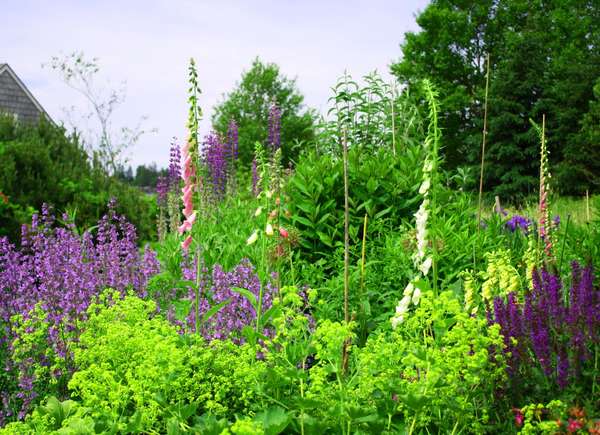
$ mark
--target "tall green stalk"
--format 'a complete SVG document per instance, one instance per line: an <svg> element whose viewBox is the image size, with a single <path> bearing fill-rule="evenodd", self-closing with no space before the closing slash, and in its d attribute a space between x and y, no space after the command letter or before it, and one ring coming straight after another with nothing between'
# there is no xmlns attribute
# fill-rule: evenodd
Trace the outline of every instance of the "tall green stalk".
<svg viewBox="0 0 600 435"><path fill-rule="evenodd" d="M433 85L429 80L424 80L425 93L429 108L429 124L426 141L429 142L429 158L432 164L431 175L431 197L430 208L432 215L437 212L436 208L437 204L438 170L437 172L439 149L439 144L441 133L438 124L438 114L439 110L437 100L438 94ZM434 294L438 295L438 274L437 241L434 233L431 232L432 265L433 273L433 286Z"/></svg>
<svg viewBox="0 0 600 435"><path fill-rule="evenodd" d="M349 315L349 203L348 168L348 148L346 131L344 130L342 139L343 157L344 194L344 320L347 326L350 320ZM344 374L347 370L348 362L348 340L344 341L343 354L343 366Z"/></svg>
<svg viewBox="0 0 600 435"><path fill-rule="evenodd" d="M478 216L477 220L478 224L477 229L479 235L481 224L482 196L483 190L483 179L484 171L485 155L487 132L487 113L488 101L489 79L490 72L489 67L490 57L488 53L486 64L486 85L485 89L484 110L484 123L482 135L481 161L480 174L479 187L478 210Z"/></svg>
<svg viewBox="0 0 600 435"><path fill-rule="evenodd" d="M367 231L368 215L369 214L365 213L363 228L362 246L361 253L361 271L360 282L361 298L364 292L365 274L366 249L366 237Z"/></svg>
<svg viewBox="0 0 600 435"><path fill-rule="evenodd" d="M391 116L392 126L392 147L393 155L396 156L396 137L395 132L396 134L395 121L395 109L396 95L396 91L395 82L392 82L391 87L391 112L392 118Z"/></svg>
<svg viewBox="0 0 600 435"><path fill-rule="evenodd" d="M189 138L190 148L194 154L196 170L195 179L197 206L197 210L201 211L202 198L200 185L201 181L200 173L201 169L201 160L200 156L198 134L199 124L202 114L201 108L198 105L198 97L201 91L198 85L197 74L194 58L191 58L188 70L189 82L189 93L188 102L190 106L189 110L188 121ZM195 333L200 334L201 323L200 318L200 311L201 293L200 289L201 279L200 253L201 253L200 243L197 237L195 237L196 249L196 260L197 264L195 290Z"/></svg>

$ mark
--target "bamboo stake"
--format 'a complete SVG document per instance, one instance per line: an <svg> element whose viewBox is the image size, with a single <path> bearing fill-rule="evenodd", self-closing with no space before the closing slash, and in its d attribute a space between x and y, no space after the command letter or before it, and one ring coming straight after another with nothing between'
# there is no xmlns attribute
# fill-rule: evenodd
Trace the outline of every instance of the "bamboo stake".
<svg viewBox="0 0 600 435"><path fill-rule="evenodd" d="M394 157L396 156L396 149L395 128L395 84L396 83L392 82L391 89L392 99L391 103L392 119L392 149Z"/></svg>
<svg viewBox="0 0 600 435"><path fill-rule="evenodd" d="M361 257L361 283L360 281L361 296L364 289L365 271L366 249L366 239L367 229L368 215L369 214L365 213L363 228L362 248Z"/></svg>
<svg viewBox="0 0 600 435"><path fill-rule="evenodd" d="M479 188L478 211L478 225L477 230L479 234L481 224L482 196L483 188L483 176L484 172L485 152L487 132L487 109L488 101L489 79L489 63L490 57L488 52L487 58L486 65L486 86L485 90L484 111L484 122L482 138L481 165L480 172Z"/></svg>
<svg viewBox="0 0 600 435"><path fill-rule="evenodd" d="M587 222L591 221L590 220L590 214L589 197L589 191L590 190L586 189L586 214Z"/></svg>
<svg viewBox="0 0 600 435"><path fill-rule="evenodd" d="M350 320L349 315L349 199L348 176L348 148L346 131L344 130L342 139L343 155L344 196L344 321L347 326ZM349 340L345 340L343 348L343 370L346 374L348 363L348 350Z"/></svg>

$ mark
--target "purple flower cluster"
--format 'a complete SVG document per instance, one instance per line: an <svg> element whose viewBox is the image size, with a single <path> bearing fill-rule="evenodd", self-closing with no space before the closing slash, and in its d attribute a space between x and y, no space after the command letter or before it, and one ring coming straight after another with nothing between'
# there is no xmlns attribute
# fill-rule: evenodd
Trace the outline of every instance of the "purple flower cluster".
<svg viewBox="0 0 600 435"><path fill-rule="evenodd" d="M501 298L495 298L492 321L499 324L505 341L505 350L509 356L509 372L513 378L519 376L521 371L533 366L539 367L547 378L563 388L569 385L569 381L581 375L591 355L591 348L599 344L600 312L600 291L593 286L593 273L591 265L582 269L577 262L573 262L571 285L566 296L559 277L551 274L544 269L533 273L533 288L525 294L523 303L519 303L514 293L510 293L505 301Z"/></svg>
<svg viewBox="0 0 600 435"><path fill-rule="evenodd" d="M227 152L226 156L232 165L236 161L238 157L238 142L239 138L238 133L238 128L237 124L235 120L231 120L228 127L227 136Z"/></svg>
<svg viewBox="0 0 600 435"><path fill-rule="evenodd" d="M156 190L157 196L157 203L159 207L165 207L167 204L167 198L169 190L169 180L163 176L159 176L157 180Z"/></svg>
<svg viewBox="0 0 600 435"><path fill-rule="evenodd" d="M168 190L171 192L176 192L178 195L181 181L181 154L179 145L178 145L175 137L171 143L170 154L170 158L168 170Z"/></svg>
<svg viewBox="0 0 600 435"><path fill-rule="evenodd" d="M281 110L274 101L269 110L268 127L268 144L273 152L279 148L281 144Z"/></svg>
<svg viewBox="0 0 600 435"><path fill-rule="evenodd" d="M254 196L258 196L260 187L259 186L259 182L258 165L256 157L252 160L251 173L252 171L252 192Z"/></svg>
<svg viewBox="0 0 600 435"><path fill-rule="evenodd" d="M251 263L247 259L243 261L231 271L226 273L220 265L215 265L210 276L207 270L201 268L203 275L200 280L202 300L200 306L200 315L204 315L212 307L227 300L231 301L208 320L201 328L203 336L209 340L229 338L238 343L242 341L242 329L246 326L254 326L256 319L256 313L250 302L239 293L232 290L232 288L240 288L249 290L258 300L261 283ZM263 289L263 297L262 302L263 312L270 308L276 289L268 282ZM193 264L182 268L184 279L196 281L196 265ZM195 326L195 310L191 309L185 321L184 330L193 331ZM195 289L189 288L187 299L193 303L195 299ZM174 321L172 309L169 316L170 320Z"/></svg>
<svg viewBox="0 0 600 435"><path fill-rule="evenodd" d="M513 215L505 224L508 229L512 232L514 232L521 229L524 233L528 233L532 223L527 217L519 215Z"/></svg>
<svg viewBox="0 0 600 435"><path fill-rule="evenodd" d="M159 263L154 253L147 248L141 257L138 249L135 227L123 217L116 214L111 202L108 214L101 219L98 225L96 237L87 232L82 236L78 235L73 224L68 224L64 227L54 227L55 220L48 207L43 206L41 216L33 215L31 227L23 226L21 247L17 248L5 238L0 239L0 322L4 329L0 331L0 354L3 345L8 355L3 369L14 377L13 385L18 385L17 390L5 389L0 393L0 426L17 411L22 418L36 395L34 387L44 381L36 378L34 364L45 364L33 358L14 364L12 343L18 338L16 321L19 315L26 319L30 316L37 304L45 314L43 321L47 328L47 347L56 358L69 358L69 340L76 339L79 326L86 318L86 310L100 292L109 287L123 292L130 287L144 297L146 284L151 276L159 272ZM57 372L52 375L60 378L63 373Z"/></svg>
<svg viewBox="0 0 600 435"><path fill-rule="evenodd" d="M203 144L204 161L206 163L209 175L209 179L212 185L214 195L218 198L222 198L225 194L227 183L227 172L228 168L227 157L227 145L222 142L218 135L213 132L205 137Z"/></svg>

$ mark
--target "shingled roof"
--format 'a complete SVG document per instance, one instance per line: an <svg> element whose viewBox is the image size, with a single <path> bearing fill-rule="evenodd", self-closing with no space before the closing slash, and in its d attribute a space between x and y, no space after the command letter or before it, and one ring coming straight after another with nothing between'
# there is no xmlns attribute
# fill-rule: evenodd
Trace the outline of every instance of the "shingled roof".
<svg viewBox="0 0 600 435"><path fill-rule="evenodd" d="M5 112L14 115L20 122L37 123L41 115L44 115L47 119L52 120L47 113L7 63L0 63L0 112Z"/></svg>

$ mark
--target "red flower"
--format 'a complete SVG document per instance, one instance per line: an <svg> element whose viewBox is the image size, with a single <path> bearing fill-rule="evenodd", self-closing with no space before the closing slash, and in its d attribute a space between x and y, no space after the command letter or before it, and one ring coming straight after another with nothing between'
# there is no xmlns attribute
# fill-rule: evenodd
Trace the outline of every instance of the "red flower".
<svg viewBox="0 0 600 435"><path fill-rule="evenodd" d="M517 427L521 427L522 426L524 421L524 417L523 414L519 413L515 415L515 424Z"/></svg>
<svg viewBox="0 0 600 435"><path fill-rule="evenodd" d="M576 432L583 427L583 424L578 420L569 419L569 424L567 428L567 432L570 433L574 433Z"/></svg>
<svg viewBox="0 0 600 435"><path fill-rule="evenodd" d="M279 227L279 229L280 235L284 238L288 238L289 236L289 235L288 231L283 228L284 227Z"/></svg>
<svg viewBox="0 0 600 435"><path fill-rule="evenodd" d="M518 408L512 408L513 413L515 414L514 418L515 420L515 424L517 427L521 427L522 426L524 421L524 417L520 409Z"/></svg>

